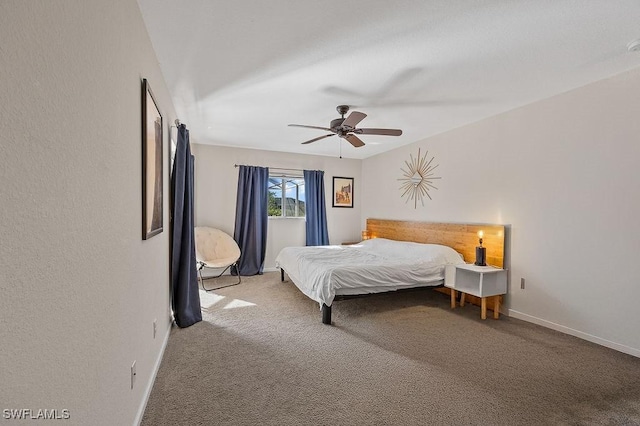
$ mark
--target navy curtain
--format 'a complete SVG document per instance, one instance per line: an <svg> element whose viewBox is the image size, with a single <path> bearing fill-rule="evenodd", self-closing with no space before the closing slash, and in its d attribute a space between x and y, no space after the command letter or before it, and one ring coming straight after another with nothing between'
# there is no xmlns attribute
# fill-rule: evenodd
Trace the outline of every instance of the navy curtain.
<svg viewBox="0 0 640 426"><path fill-rule="evenodd" d="M196 268L194 222L194 159L190 151L189 132L183 123L178 128L178 135L177 144L171 179L172 199L172 241L171 264L171 293L174 318L178 327L187 327L202 320Z"/></svg>
<svg viewBox="0 0 640 426"><path fill-rule="evenodd" d="M251 166L239 166L239 173L236 204L236 213L234 237L241 251L238 267L232 269L232 274L247 275L263 274L266 249L268 215L267 210L267 200L268 168Z"/></svg>
<svg viewBox="0 0 640 426"><path fill-rule="evenodd" d="M304 170L306 210L306 245L310 246L329 245L326 211L324 181L324 171L316 171Z"/></svg>

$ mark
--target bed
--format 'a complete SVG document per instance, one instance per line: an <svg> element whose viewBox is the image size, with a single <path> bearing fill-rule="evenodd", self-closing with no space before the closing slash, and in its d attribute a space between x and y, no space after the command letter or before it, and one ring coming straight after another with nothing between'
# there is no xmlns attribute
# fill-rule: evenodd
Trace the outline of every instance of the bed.
<svg viewBox="0 0 640 426"><path fill-rule="evenodd" d="M504 227L500 225L470 225L367 219L367 231L373 238L357 244L337 246L305 247L287 247L281 250L276 259L276 266L280 268L283 282L285 272L293 283L306 295L321 306L323 324L331 324L331 306L335 297L385 292L408 288L430 286L437 287L443 284L445 266L473 261L477 242L477 231L483 230L487 247L487 263L502 267L504 254Z"/></svg>

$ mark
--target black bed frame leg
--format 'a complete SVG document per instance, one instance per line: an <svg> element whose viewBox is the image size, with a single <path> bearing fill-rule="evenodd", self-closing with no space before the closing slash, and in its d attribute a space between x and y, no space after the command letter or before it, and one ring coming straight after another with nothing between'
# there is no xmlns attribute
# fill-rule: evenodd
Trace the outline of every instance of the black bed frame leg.
<svg viewBox="0 0 640 426"><path fill-rule="evenodd" d="M281 281L284 282L284 269L281 268L280 273L281 271Z"/></svg>
<svg viewBox="0 0 640 426"><path fill-rule="evenodd" d="M324 304L322 306L322 323L325 324L331 325L331 306L328 306Z"/></svg>

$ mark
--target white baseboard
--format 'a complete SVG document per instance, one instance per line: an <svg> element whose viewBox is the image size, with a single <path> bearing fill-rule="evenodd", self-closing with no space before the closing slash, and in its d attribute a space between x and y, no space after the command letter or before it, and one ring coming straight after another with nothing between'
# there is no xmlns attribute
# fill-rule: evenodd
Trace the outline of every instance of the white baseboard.
<svg viewBox="0 0 640 426"><path fill-rule="evenodd" d="M558 331L567 334L616 350L636 357L640 358L640 349L634 348L614 342L586 333L558 324L539 318L511 309L509 309L508 312L510 317L516 318Z"/></svg>
<svg viewBox="0 0 640 426"><path fill-rule="evenodd" d="M274 268L264 268L263 271L266 272L275 272L280 271L280 269L276 267L272 267Z"/></svg>
<svg viewBox="0 0 640 426"><path fill-rule="evenodd" d="M168 341L169 337L172 327L172 318L170 323L166 334L160 351L155 363L152 374L148 383L145 389L143 400L139 408L134 422L134 426L139 426L143 417L156 377L160 367L161 363Z"/></svg>

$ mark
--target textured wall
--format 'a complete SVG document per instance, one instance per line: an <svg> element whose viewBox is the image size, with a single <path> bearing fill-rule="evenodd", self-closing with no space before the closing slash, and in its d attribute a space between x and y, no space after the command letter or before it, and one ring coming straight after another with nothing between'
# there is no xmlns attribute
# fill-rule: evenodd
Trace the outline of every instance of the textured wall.
<svg viewBox="0 0 640 426"><path fill-rule="evenodd" d="M0 344L0 409L68 409L72 424L133 424L142 404L169 327L168 268L168 175L165 170L164 232L148 241L141 241L141 78L149 79L167 124L176 117L135 0L121 0L112 2L4 0L0 4L0 183ZM137 360L137 384L130 391L130 366ZM152 321L158 319L158 336L153 340Z"/></svg>
<svg viewBox="0 0 640 426"><path fill-rule="evenodd" d="M511 314L640 356L640 335L637 331L640 315L636 306L640 293L635 265L640 244L640 227L636 221L640 210L640 176L637 171L640 127L640 99L637 92L640 82L640 68L617 76L363 161L362 175L365 182L362 211L364 216L413 220L511 224L510 292L506 300ZM433 200L416 209L400 198L397 179L401 176L400 168L410 154L416 155L418 147L436 157L439 190L432 192ZM520 290L520 277L526 278L526 289Z"/></svg>

